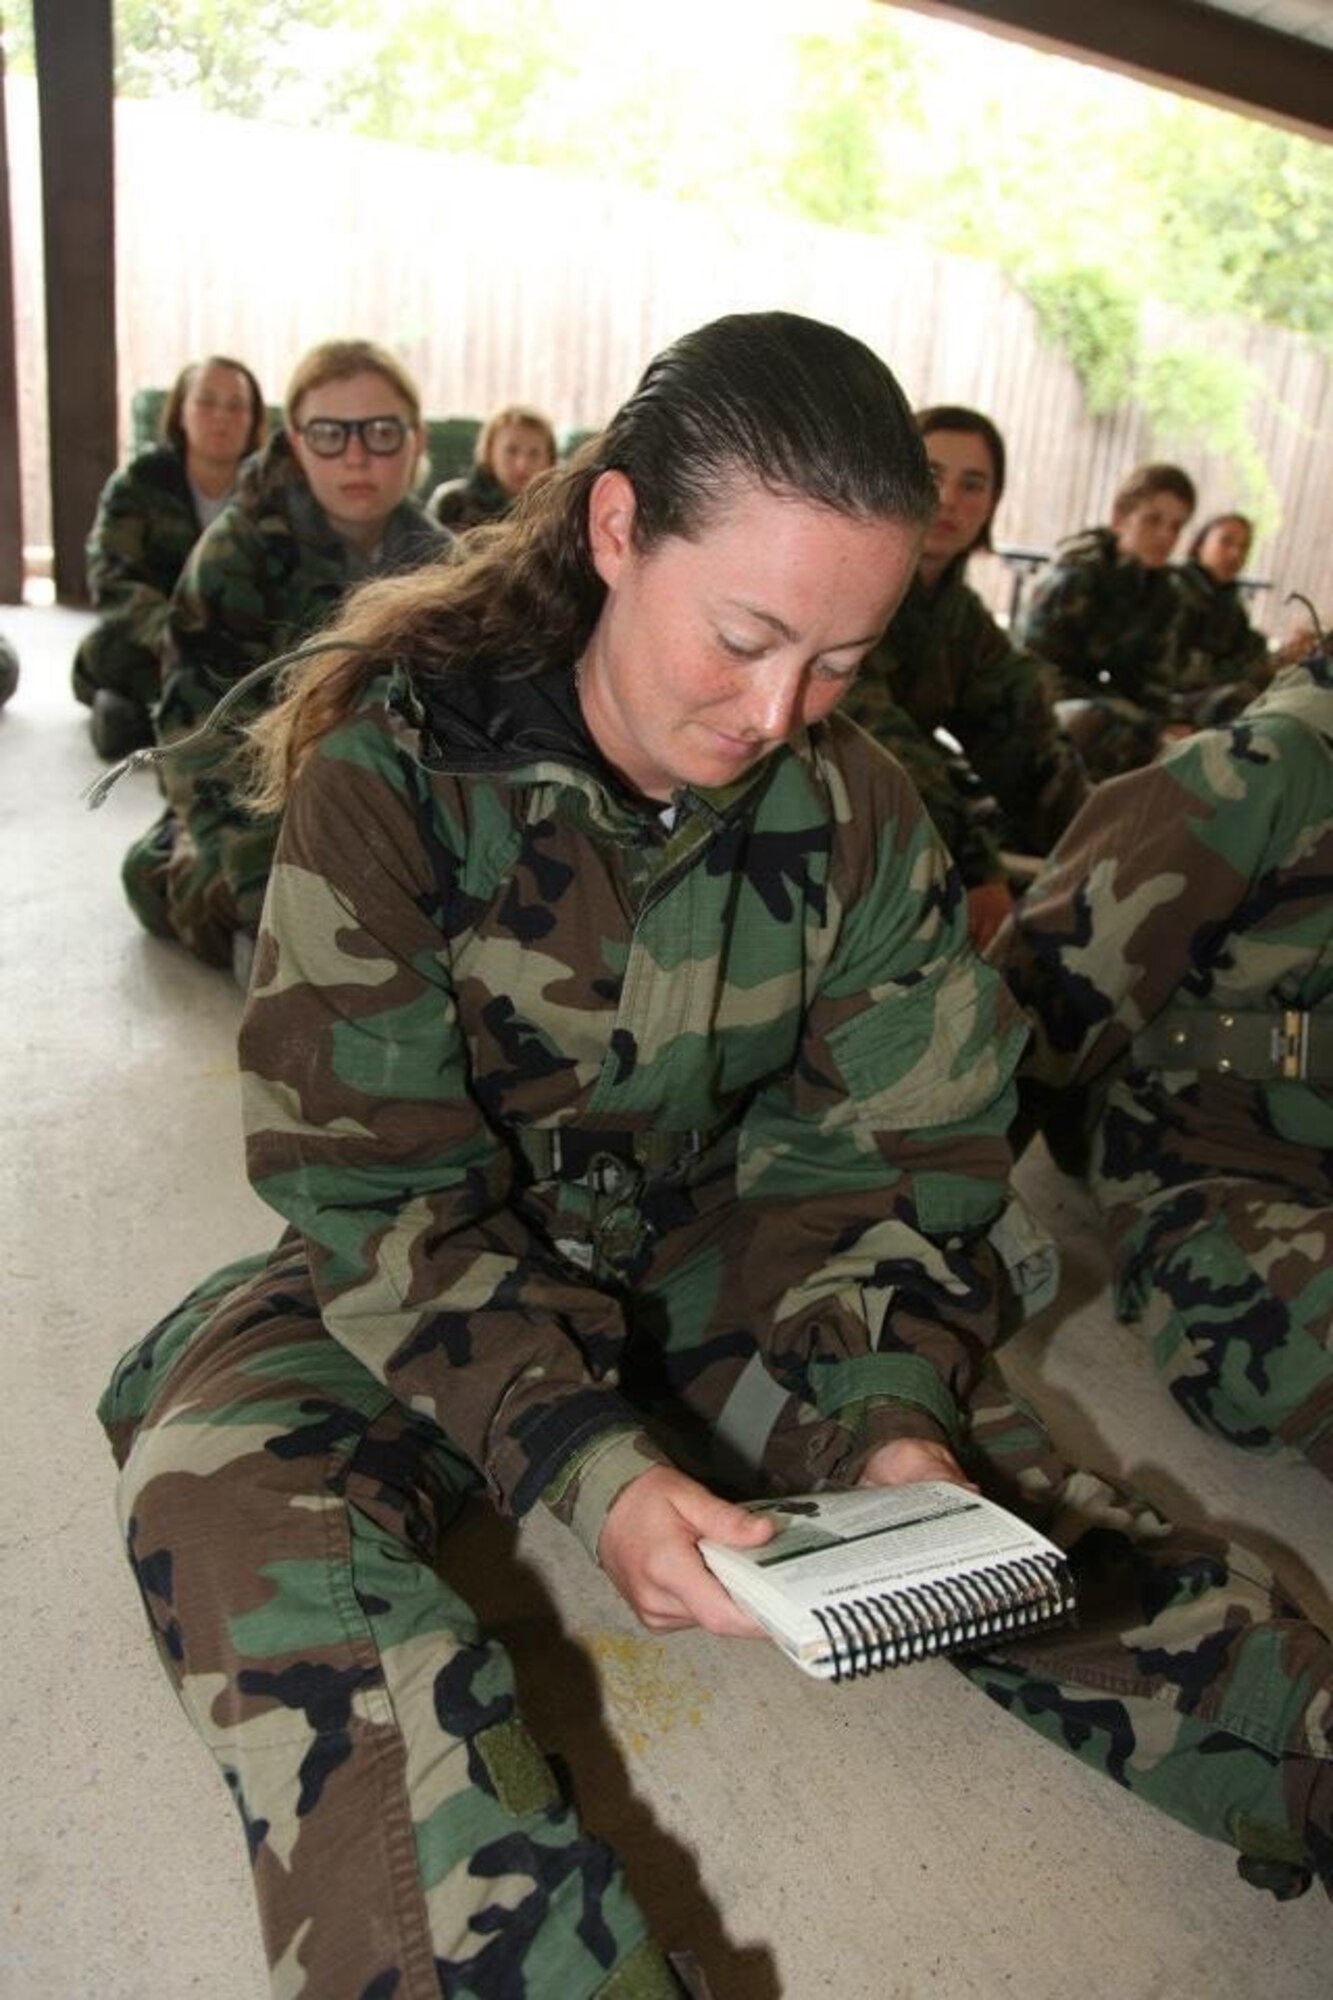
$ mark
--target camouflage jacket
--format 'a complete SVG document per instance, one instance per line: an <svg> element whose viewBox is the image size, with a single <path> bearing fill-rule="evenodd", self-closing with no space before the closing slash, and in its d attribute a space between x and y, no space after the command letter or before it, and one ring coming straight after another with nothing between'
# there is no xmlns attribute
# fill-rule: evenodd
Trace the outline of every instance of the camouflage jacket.
<svg viewBox="0 0 1333 2000"><path fill-rule="evenodd" d="M1077 753L1059 733L1037 660L1014 647L963 577L963 563L951 565L931 592L915 580L883 639L867 658L843 708L896 756L912 778L968 886L1004 878L1001 843L1043 855L1067 825L1088 791ZM981 823L954 775L957 762L935 737L941 727L958 742L976 776L1001 810L994 830Z"/></svg>
<svg viewBox="0 0 1333 2000"><path fill-rule="evenodd" d="M157 697L161 678L161 654L171 594L201 530L182 457L172 445L163 444L143 452L106 481L86 550L89 591L100 621L80 646L75 681L113 688L146 701Z"/></svg>
<svg viewBox="0 0 1333 2000"><path fill-rule="evenodd" d="M1057 693L1062 700L1115 694L1154 713L1169 713L1174 675L1174 633L1180 603L1168 571L1148 569L1134 558L1121 558L1111 529L1095 527L1061 543L1052 562L1035 579L1020 610L1016 638L1057 670Z"/></svg>
<svg viewBox="0 0 1333 2000"><path fill-rule="evenodd" d="M453 539L409 500L391 514L376 561L364 558L333 531L297 468L284 435L279 434L247 465L239 493L197 541L171 601L166 648L167 669L154 726L160 742L174 744L196 731L226 691L252 669L283 654L327 621L350 586L370 575L420 566L450 547ZM236 800L233 763L239 731L272 700L275 682L268 678L240 696L223 729L176 749L161 765L163 790L193 849L192 875L196 895L207 898L213 880L225 881L238 920L248 928L256 922L277 827L271 820L256 821Z"/></svg>
<svg viewBox="0 0 1333 2000"><path fill-rule="evenodd" d="M1237 681L1249 681L1258 689L1270 678L1268 640L1251 625L1238 584L1218 582L1201 564L1191 561L1170 572L1180 607L1175 642L1175 683L1182 692L1190 693Z"/></svg>
<svg viewBox="0 0 1333 2000"><path fill-rule="evenodd" d="M701 1149L684 1191L661 1197L654 1257L691 1218L746 1217L746 1262L780 1302L771 1326L754 1328L767 1366L825 1414L869 1407L870 1437L949 1434L1009 1296L991 1237L1009 1216L1007 1129L1023 1029L1003 984L967 947L959 883L902 773L838 715L723 792L678 794L674 826L623 795L587 736L567 669L516 682L452 680L424 695L399 674L374 684L358 716L323 740L299 775L285 812L241 1039L249 1170L257 1192L304 1233L325 1322L406 1404L436 1419L506 1507L522 1512L593 1448L642 1471L643 1422L616 1384L627 1322L616 1248L650 1204L651 1182L603 1217L593 1191L526 1172L524 1147L557 1131L568 1146L592 1131Z"/></svg>
<svg viewBox="0 0 1333 2000"><path fill-rule="evenodd" d="M488 469L478 466L468 476L443 482L431 493L426 510L433 520L455 531L501 519L512 504L512 498Z"/></svg>
<svg viewBox="0 0 1333 2000"><path fill-rule="evenodd" d="M244 468L236 496L197 541L173 594L167 622L163 697L158 719L159 735L168 739L202 720L229 686L254 668L284 652L327 622L350 586L370 575L417 567L448 546L451 538L430 520L415 500L405 500L390 517L375 559L363 555L335 533L300 472L284 433L280 432Z"/></svg>
<svg viewBox="0 0 1333 2000"><path fill-rule="evenodd" d="M1140 1261L1151 1247L1154 1210L1183 1187L1192 1189L1195 1217L1218 1210L1237 1180L1261 1181L1275 1199L1333 1202L1333 1084L1249 1079L1214 1068L1171 1068L1136 1057L1133 1040L1168 1007L1237 1016L1254 1009L1275 1024L1284 1008L1333 1011L1333 665L1322 655L1286 671L1227 728L1198 732L1153 765L1097 788L991 951L1033 1019L1034 1037L1023 1074L1042 1088L1093 1085L1101 1113L1092 1166L1093 1191L1110 1216L1119 1251L1122 1303L1133 1310Z"/></svg>

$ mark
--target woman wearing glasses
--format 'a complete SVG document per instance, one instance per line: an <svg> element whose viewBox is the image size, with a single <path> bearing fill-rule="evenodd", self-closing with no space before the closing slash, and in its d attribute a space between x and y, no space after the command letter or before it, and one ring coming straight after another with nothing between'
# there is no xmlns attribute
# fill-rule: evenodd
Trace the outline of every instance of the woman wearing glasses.
<svg viewBox="0 0 1333 2000"><path fill-rule="evenodd" d="M207 963L246 969L271 861L277 821L248 813L235 797L231 767L239 730L269 704L273 681L263 677L230 705L224 725L183 746L235 684L317 632L353 585L370 576L415 568L439 555L451 539L410 495L425 444L419 392L395 357L369 341L321 342L300 360L287 389L284 427L251 464L235 497L195 546L173 595L168 619L163 694L157 717L158 743L174 746L160 764L168 809L131 848L121 871L126 893L141 922L156 935L178 939Z"/></svg>

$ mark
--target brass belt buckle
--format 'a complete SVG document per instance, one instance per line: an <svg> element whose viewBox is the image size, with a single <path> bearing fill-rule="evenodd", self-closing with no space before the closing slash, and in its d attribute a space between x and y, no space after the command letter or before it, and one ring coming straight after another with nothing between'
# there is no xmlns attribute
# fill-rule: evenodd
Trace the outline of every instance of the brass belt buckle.
<svg viewBox="0 0 1333 2000"><path fill-rule="evenodd" d="M1286 1080L1303 1080L1307 1073L1308 1059L1309 1015L1301 1010L1288 1008L1283 1010L1280 1027L1273 1036L1277 1046L1275 1053L1281 1077Z"/></svg>

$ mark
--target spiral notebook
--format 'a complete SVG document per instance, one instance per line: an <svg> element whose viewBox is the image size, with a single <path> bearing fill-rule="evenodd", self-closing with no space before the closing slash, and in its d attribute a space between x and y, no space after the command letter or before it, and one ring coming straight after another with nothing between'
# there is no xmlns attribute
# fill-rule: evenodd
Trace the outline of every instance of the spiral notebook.
<svg viewBox="0 0 1333 2000"><path fill-rule="evenodd" d="M1073 1618L1076 1604L1072 1577L1063 1552L1030 1525L992 1500L948 1482L922 1482L894 1488L865 1488L753 1503L751 1510L774 1518L779 1530L768 1543L749 1551L701 1540L699 1553L733 1598L756 1617L785 1652L809 1675L839 1681L961 1649L977 1647Z"/></svg>

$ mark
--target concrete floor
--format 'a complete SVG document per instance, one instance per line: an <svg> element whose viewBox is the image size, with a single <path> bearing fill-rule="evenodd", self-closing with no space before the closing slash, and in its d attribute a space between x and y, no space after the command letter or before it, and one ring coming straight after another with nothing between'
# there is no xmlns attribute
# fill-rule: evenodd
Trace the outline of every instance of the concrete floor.
<svg viewBox="0 0 1333 2000"><path fill-rule="evenodd" d="M79 790L99 769L66 682L82 618L60 610L0 609L0 628L20 646L24 681L0 721L0 810L7 864L0 951L11 1054L3 1174L5 1408L0 1589L11 1651L0 1700L5 1735L0 1992L8 2000L260 2000L266 1989L239 1830L224 1791L155 1664L113 1523L111 1463L91 1411L116 1355L213 1264L271 1240L277 1225L244 1185L232 1069L239 996L227 978L138 933L117 887L119 856L155 810L150 778L127 779L97 815L82 809ZM1068 2000L1330 2000L1330 1912L1320 1893L1281 1907L1239 1883L1230 1854L1174 1826L1006 1719L941 1663L837 1690L804 1680L767 1645L644 1635L564 1532L539 1519L518 1535L519 1580L497 1593L495 1555L514 1533L479 1516L468 1540L478 1599L509 1633L538 1732L573 1765L587 1818L621 1848L638 1892L666 1941L696 1945L720 2000ZM1245 1535L1279 1558L1324 1619L1333 1587L1333 1492L1305 1467L1252 1461L1198 1436L1175 1412L1107 1305L1102 1258L1082 1194L1037 1154L1021 1170L1027 1191L1067 1248L1063 1298L1014 1348L1014 1365L1069 1453L1134 1477L1159 1503Z"/></svg>

